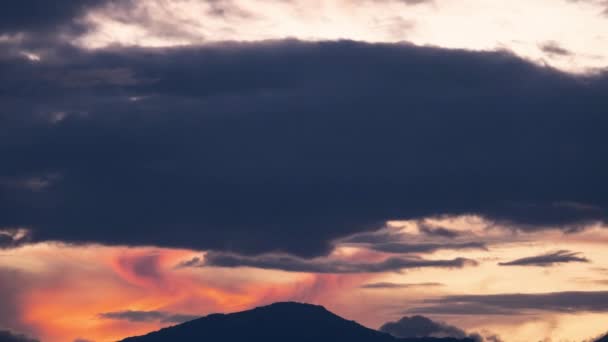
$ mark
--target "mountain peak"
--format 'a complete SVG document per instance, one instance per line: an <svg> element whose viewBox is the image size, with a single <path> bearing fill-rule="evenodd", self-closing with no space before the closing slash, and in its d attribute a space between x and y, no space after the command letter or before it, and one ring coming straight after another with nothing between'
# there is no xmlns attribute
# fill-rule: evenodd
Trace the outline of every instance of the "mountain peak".
<svg viewBox="0 0 608 342"><path fill-rule="evenodd" d="M310 311L325 312L329 312L324 306L307 303L291 301L284 302L277 302L267 305L257 307L253 310L298 310L304 311L306 310Z"/></svg>
<svg viewBox="0 0 608 342"><path fill-rule="evenodd" d="M228 314L214 314L175 326L159 330L143 336L127 338L123 342L213 341L234 342L251 341L274 342L333 341L356 342L426 342L436 341L449 342L464 341L468 342L471 340L423 338L417 339L397 339L385 333L367 328L355 322L344 319L334 314L322 306L295 302L280 302L244 311Z"/></svg>

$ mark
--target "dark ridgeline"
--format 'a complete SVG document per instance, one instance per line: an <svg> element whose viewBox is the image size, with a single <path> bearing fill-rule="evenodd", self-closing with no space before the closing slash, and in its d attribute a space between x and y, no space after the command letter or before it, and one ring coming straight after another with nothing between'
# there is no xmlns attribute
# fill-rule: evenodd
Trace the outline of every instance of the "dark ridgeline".
<svg viewBox="0 0 608 342"><path fill-rule="evenodd" d="M597 340L596 342L608 342L608 332L607 334Z"/></svg>
<svg viewBox="0 0 608 342"><path fill-rule="evenodd" d="M248 341L277 342L297 342L301 341L314 342L332 341L349 342L475 342L471 339L437 338L419 338L399 339L382 332L367 328L353 321L346 320L330 312L321 306L288 302L290 303L278 303L241 312L229 314L214 314L142 336L126 338L121 342L177 342L200 341L243 342Z"/></svg>

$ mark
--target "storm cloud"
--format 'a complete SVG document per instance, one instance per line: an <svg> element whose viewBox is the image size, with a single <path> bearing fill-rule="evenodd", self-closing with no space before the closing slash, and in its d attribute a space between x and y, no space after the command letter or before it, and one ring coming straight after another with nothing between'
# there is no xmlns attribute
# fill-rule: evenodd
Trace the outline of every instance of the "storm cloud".
<svg viewBox="0 0 608 342"><path fill-rule="evenodd" d="M326 254L337 238L381 228L388 219L418 219L440 215L475 214L525 230L556 228L567 230L606 219L608 205L606 116L608 79L604 74L576 76L541 67L505 52L477 52L395 44L371 44L348 41L304 42L291 40L250 43L219 43L199 47L102 49L86 51L70 46L59 46L36 63L10 51L0 55L0 156L4 162L0 175L0 226L30 228L32 241L60 240L65 242L163 246L232 252L245 255L282 252L308 258ZM46 180L35 188L24 186L37 179Z"/></svg>

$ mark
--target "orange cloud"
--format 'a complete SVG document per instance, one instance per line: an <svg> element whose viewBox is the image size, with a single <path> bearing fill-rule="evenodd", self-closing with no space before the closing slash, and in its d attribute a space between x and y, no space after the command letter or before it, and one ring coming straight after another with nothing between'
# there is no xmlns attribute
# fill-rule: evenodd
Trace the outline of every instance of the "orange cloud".
<svg viewBox="0 0 608 342"><path fill-rule="evenodd" d="M61 341L71 341L79 337L97 341L109 341L158 329L171 323L153 322L132 322L102 318L98 314L125 310L144 311L162 311L190 315L203 315L215 312L233 312L273 302L290 300L317 303L326 303L370 277L363 275L327 275L293 274L281 272L257 270L240 271L215 269L175 269L180 261L193 257L194 251L166 249L89 246L46 245L21 251L24 256L24 264L30 267L33 262L40 263L36 269L32 269L35 279L25 292L21 303L23 315L20 319L25 325L31 327L31 333L48 342ZM213 278L233 278L228 287Z"/></svg>

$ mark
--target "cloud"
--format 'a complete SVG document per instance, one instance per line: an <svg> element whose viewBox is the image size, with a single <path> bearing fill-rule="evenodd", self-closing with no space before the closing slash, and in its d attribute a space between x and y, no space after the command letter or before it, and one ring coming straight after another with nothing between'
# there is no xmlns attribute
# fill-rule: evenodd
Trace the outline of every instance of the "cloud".
<svg viewBox="0 0 608 342"><path fill-rule="evenodd" d="M487 250L486 244L479 242L446 243L418 243L414 244L395 242L391 243L371 244L368 247L374 250L389 253L429 253L441 250L465 250L476 249Z"/></svg>
<svg viewBox="0 0 608 342"><path fill-rule="evenodd" d="M500 315L498 316L514 315L518 313L517 311L510 309L491 306L473 303L450 303L448 304L439 304L416 307L409 308L406 312L409 314L442 315Z"/></svg>
<svg viewBox="0 0 608 342"><path fill-rule="evenodd" d="M25 0L14 2L9 5L5 6L0 14L0 34L33 33L40 33L44 34L47 30L54 30L68 26L72 29L78 28L82 29L78 22L79 17L84 14L86 10L109 1L110 0L57 0L52 2L43 0Z"/></svg>
<svg viewBox="0 0 608 342"><path fill-rule="evenodd" d="M411 237L412 239L413 235L407 235L403 233L399 233L395 232L385 229L379 230L359 233L340 239L337 243L352 244L379 244L404 240Z"/></svg>
<svg viewBox="0 0 608 342"><path fill-rule="evenodd" d="M392 257L379 262L369 263L340 260L333 260L326 258L304 259L288 255L269 254L252 257L220 252L208 252L203 259L195 258L182 263L177 267L227 267L231 268L238 267L248 267L279 270L291 272L326 273L344 274L349 273L369 273L396 272L405 269L436 267L441 268L461 268L467 266L476 266L477 264L474 260L461 258L446 260L428 260L415 257Z"/></svg>
<svg viewBox="0 0 608 342"><path fill-rule="evenodd" d="M552 57L556 57L571 56L572 52L560 46L557 42L551 41L539 45L539 48L546 54Z"/></svg>
<svg viewBox="0 0 608 342"><path fill-rule="evenodd" d="M10 229L0 229L0 249L5 248L17 247L28 241L29 236L29 232L25 229L21 228L16 229L12 228Z"/></svg>
<svg viewBox="0 0 608 342"><path fill-rule="evenodd" d="M99 314L99 317L104 319L123 320L131 322L150 322L173 323L181 323L199 318L201 316L178 314L161 311L137 311L127 310L129 311L109 312Z"/></svg>
<svg viewBox="0 0 608 342"><path fill-rule="evenodd" d="M504 342L501 337L495 334L492 334L484 336L485 341L488 342Z"/></svg>
<svg viewBox="0 0 608 342"><path fill-rule="evenodd" d="M462 339L469 337L477 341L481 341L483 340L476 335L469 335L463 330L454 326L441 322L434 321L424 316L415 316L409 317L405 316L396 322L388 322L381 326L380 331L387 333L399 338L414 338L429 337L444 338L448 337Z"/></svg>
<svg viewBox="0 0 608 342"><path fill-rule="evenodd" d="M24 335L20 334L16 334L10 331L6 330L0 330L0 341L5 342L39 342L38 340L34 339L32 339Z"/></svg>
<svg viewBox="0 0 608 342"><path fill-rule="evenodd" d="M439 287L444 285L440 283L431 282L427 283L401 283L381 282L376 283L370 283L362 285L361 288L368 289L399 289L406 288L427 287Z"/></svg>
<svg viewBox="0 0 608 342"><path fill-rule="evenodd" d="M595 342L607 342L608 340L608 334L605 334L601 336L596 339L592 340Z"/></svg>
<svg viewBox="0 0 608 342"><path fill-rule="evenodd" d="M302 42L290 40L253 43L218 43L199 47L159 48L112 48L83 51L71 46L58 46L35 64L9 52L0 53L1 86L0 145L5 167L0 170L0 179L19 177L34 179L57 173L62 177L38 191L0 185L0 226L31 228L32 240L121 245L150 245L231 252L248 255L282 252L308 258L328 254L337 238L382 227L386 220L471 214L526 230L557 228L565 230L606 219L608 192L604 174L608 174L606 118L608 79L605 75L576 76L541 67L504 52L476 52L397 44L370 44L355 42ZM59 121L54 113L68 113Z"/></svg>
<svg viewBox="0 0 608 342"><path fill-rule="evenodd" d="M454 239L462 234L459 232L439 227L432 227L422 223L417 224L422 235L417 235L405 233L399 233L383 230L355 234L336 241L337 244L354 245L367 248L379 252L400 254L431 253L441 250L487 250L487 246L485 242L473 241L455 241Z"/></svg>
<svg viewBox="0 0 608 342"><path fill-rule="evenodd" d="M461 235L461 232L454 230L442 227L434 227L424 223L419 223L418 228L420 232L428 236L432 237L455 238Z"/></svg>
<svg viewBox="0 0 608 342"><path fill-rule="evenodd" d="M9 233L1 232L0 233L0 248L3 248L12 246L14 242L13 236L8 234Z"/></svg>
<svg viewBox="0 0 608 342"><path fill-rule="evenodd" d="M483 295L461 295L447 296L436 299L430 299L423 302L430 305L411 308L407 310L408 313L429 314L486 315L490 314L501 315L511 315L538 312L555 312L566 313L589 312L608 312L608 291L573 292L536 293L530 294L505 294Z"/></svg>
<svg viewBox="0 0 608 342"><path fill-rule="evenodd" d="M587 258L580 256L581 252L573 252L566 250L558 250L560 251L550 252L541 255L517 259L509 262L499 263L499 265L504 266L533 266L548 267L557 264L565 263L578 262L588 263L589 261Z"/></svg>

